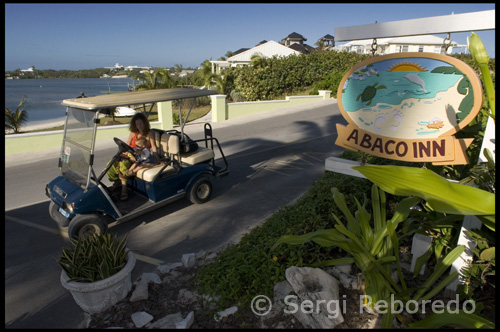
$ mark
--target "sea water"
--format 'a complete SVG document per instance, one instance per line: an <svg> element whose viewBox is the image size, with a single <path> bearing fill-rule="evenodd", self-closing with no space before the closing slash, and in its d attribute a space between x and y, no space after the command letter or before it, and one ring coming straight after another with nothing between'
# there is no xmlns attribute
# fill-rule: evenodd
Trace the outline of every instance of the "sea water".
<svg viewBox="0 0 500 332"><path fill-rule="evenodd" d="M66 106L62 105L62 100L75 98L80 96L83 92L87 97L105 94L108 91L128 91L129 83L133 84L133 78L86 78L81 79L19 79L5 80L5 107L14 112L23 98L25 98L24 110L26 110L28 115L28 120L26 124L29 126L61 121L64 120Z"/></svg>
<svg viewBox="0 0 500 332"><path fill-rule="evenodd" d="M445 91L455 85L458 80L462 78L462 75L445 75L441 73L421 72L413 72L403 71L401 72L384 72L361 79L353 79L346 81L345 90L342 101L344 107L347 112L354 112L363 109L368 110L367 104L375 105L379 102L394 105L400 104L403 100L411 98L421 99L430 104L438 92ZM363 100L362 93L367 86L371 86L375 88L375 94L371 100ZM416 83L416 80L410 80L410 75L418 77L421 84ZM382 103L381 107L385 107Z"/></svg>

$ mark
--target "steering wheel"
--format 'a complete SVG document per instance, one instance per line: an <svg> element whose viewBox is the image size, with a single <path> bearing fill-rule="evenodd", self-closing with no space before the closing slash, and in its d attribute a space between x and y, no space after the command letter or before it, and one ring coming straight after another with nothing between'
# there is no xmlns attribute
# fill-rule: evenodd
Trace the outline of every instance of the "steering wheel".
<svg viewBox="0 0 500 332"><path fill-rule="evenodd" d="M114 141L118 146L119 150L119 154L126 152L134 153L135 150L127 144L118 138L114 137Z"/></svg>

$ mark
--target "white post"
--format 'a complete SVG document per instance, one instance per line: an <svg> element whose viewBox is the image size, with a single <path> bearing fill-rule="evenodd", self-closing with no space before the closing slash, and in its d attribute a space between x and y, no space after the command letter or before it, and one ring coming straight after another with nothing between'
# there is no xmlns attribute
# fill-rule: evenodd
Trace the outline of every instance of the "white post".
<svg viewBox="0 0 500 332"><path fill-rule="evenodd" d="M450 273L457 271L460 273L461 269L469 262L473 260L473 254L470 248L475 248L476 244L465 232L474 229L480 229L482 225L481 221L477 217L468 215L464 217L457 245L465 245L466 248L462 254L452 265ZM487 160L483 157L485 149L488 149L492 154L495 161L495 123L493 119L489 117L485 131L480 153L479 162L486 162ZM464 283L464 279L460 277L446 287L445 292L445 296L454 298L457 286Z"/></svg>

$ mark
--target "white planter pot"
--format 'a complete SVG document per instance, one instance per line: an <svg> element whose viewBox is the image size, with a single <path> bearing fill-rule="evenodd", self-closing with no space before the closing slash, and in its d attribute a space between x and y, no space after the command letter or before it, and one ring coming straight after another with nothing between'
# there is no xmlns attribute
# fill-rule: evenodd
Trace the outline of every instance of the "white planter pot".
<svg viewBox="0 0 500 332"><path fill-rule="evenodd" d="M132 251L128 251L127 264L116 274L108 278L94 282L86 283L72 281L68 282L69 278L63 269L60 280L63 287L70 291L76 303L86 312L92 314L104 311L121 300L125 298L132 287L131 277L131 273L136 263L136 259Z"/></svg>

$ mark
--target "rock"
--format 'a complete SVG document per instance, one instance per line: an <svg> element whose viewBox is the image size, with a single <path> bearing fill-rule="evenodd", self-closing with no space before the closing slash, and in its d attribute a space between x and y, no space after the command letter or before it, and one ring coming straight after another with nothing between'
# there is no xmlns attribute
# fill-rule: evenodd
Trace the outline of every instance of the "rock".
<svg viewBox="0 0 500 332"><path fill-rule="evenodd" d="M191 254L184 254L182 257L182 262L185 268L191 268L195 266L196 264L196 257L194 253L189 253Z"/></svg>
<svg viewBox="0 0 500 332"><path fill-rule="evenodd" d="M194 313L192 310L187 316L186 318L179 322L175 323L176 329L189 329L192 325L194 322Z"/></svg>
<svg viewBox="0 0 500 332"><path fill-rule="evenodd" d="M186 289L180 289L179 292L178 299L179 303L188 304L192 303L197 301L197 295L194 293Z"/></svg>
<svg viewBox="0 0 500 332"><path fill-rule="evenodd" d="M161 284L162 282L162 281L159 275L155 273L143 273L141 277L141 280L143 280L149 283L150 282L156 283L157 284Z"/></svg>
<svg viewBox="0 0 500 332"><path fill-rule="evenodd" d="M237 312L238 308L235 306L234 306L221 311L214 315L214 319L218 322L224 319L228 316L233 314Z"/></svg>
<svg viewBox="0 0 500 332"><path fill-rule="evenodd" d="M181 262L176 262L178 263L173 263L169 265L169 268L172 270L174 270L178 268L183 266L183 263Z"/></svg>
<svg viewBox="0 0 500 332"><path fill-rule="evenodd" d="M181 312L176 312L178 313L170 314L152 323L149 327L149 328L154 329L172 329L176 328L176 323L182 321L182 316Z"/></svg>
<svg viewBox="0 0 500 332"><path fill-rule="evenodd" d="M307 328L332 328L344 322L344 319L341 310L339 294L339 281L321 269L317 268L303 267L289 267L285 272L286 278L298 296L290 296L285 297L285 304L290 304L288 310L292 312L297 319Z"/></svg>
<svg viewBox="0 0 500 332"><path fill-rule="evenodd" d="M279 282L274 286L273 295L273 307L276 306L280 307L280 308L284 307L284 298L294 292L293 288L287 280L284 280Z"/></svg>
<svg viewBox="0 0 500 332"><path fill-rule="evenodd" d="M169 273L171 269L170 269L169 265L161 265L157 267L157 270L162 274L167 274Z"/></svg>
<svg viewBox="0 0 500 332"><path fill-rule="evenodd" d="M148 299L149 294L148 293L148 284L147 280L142 279L137 283L136 287L129 300L131 302L139 301Z"/></svg>
<svg viewBox="0 0 500 332"><path fill-rule="evenodd" d="M217 254L216 253L212 253L208 255L205 259L207 262L210 261L211 261L217 257Z"/></svg>
<svg viewBox="0 0 500 332"><path fill-rule="evenodd" d="M137 312L133 314L132 313L131 318L137 328L143 327L145 325L150 322L153 318L154 317L146 312Z"/></svg>
<svg viewBox="0 0 500 332"><path fill-rule="evenodd" d="M197 254L196 252L195 258L196 256L196 259L203 259L206 254L206 251L204 250L200 250Z"/></svg>
<svg viewBox="0 0 500 332"><path fill-rule="evenodd" d="M335 266L325 269L325 271L333 276L339 280L344 288L349 289L358 290L365 286L362 281L358 276L354 276L349 274L351 270L352 264L345 264L343 265Z"/></svg>

